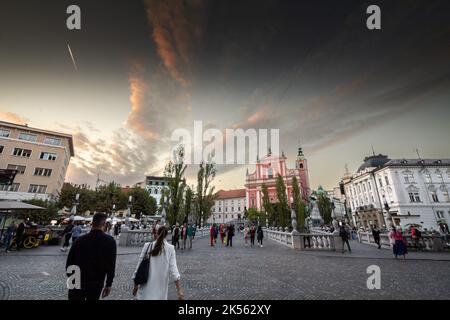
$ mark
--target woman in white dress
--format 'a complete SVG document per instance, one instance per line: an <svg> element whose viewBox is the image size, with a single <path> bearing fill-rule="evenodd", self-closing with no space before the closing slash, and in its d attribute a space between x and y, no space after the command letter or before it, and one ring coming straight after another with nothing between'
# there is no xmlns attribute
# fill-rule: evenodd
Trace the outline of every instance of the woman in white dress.
<svg viewBox="0 0 450 320"><path fill-rule="evenodd" d="M137 286L135 285L133 289L133 296L135 296L137 300L168 300L168 287L170 280L174 281L175 283L179 299L183 301L184 295L180 281L180 275L177 267L175 250L174 246L170 244L165 240L168 232L166 226L160 226L157 232L157 238L154 242L150 242L145 244L139 258L138 264L134 273L133 278L134 279L139 265L147 252L151 255L150 262L149 276L146 284Z"/></svg>

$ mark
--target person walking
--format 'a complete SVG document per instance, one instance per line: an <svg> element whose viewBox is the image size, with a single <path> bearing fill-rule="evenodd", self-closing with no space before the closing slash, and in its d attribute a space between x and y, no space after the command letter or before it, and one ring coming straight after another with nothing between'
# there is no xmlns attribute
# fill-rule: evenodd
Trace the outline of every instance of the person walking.
<svg viewBox="0 0 450 320"><path fill-rule="evenodd" d="M116 223L114 226L113 231L114 237L117 241L119 235L120 227L120 223ZM72 236L73 238L73 235Z"/></svg>
<svg viewBox="0 0 450 320"><path fill-rule="evenodd" d="M391 231L389 236L394 240L393 250L393 254L396 260L399 256L403 256L404 259L406 259L407 249L404 238L403 237L401 229L399 228L396 230L394 226Z"/></svg>
<svg viewBox="0 0 450 320"><path fill-rule="evenodd" d="M63 231L61 235L64 239L63 245L60 250L64 252L66 251L70 244L70 240L72 236L72 231L74 227L73 218L71 218L73 217L69 218L69 222L68 224Z"/></svg>
<svg viewBox="0 0 450 320"><path fill-rule="evenodd" d="M74 244L77 239L81 236L82 230L81 226L78 224L74 226L72 230L72 245Z"/></svg>
<svg viewBox="0 0 450 320"><path fill-rule="evenodd" d="M228 226L227 242L226 246L232 247L232 240L234 236L234 225L232 224L230 224L229 228Z"/></svg>
<svg viewBox="0 0 450 320"><path fill-rule="evenodd" d="M187 225L188 224L184 223L182 228L181 231L182 246L182 250L187 249Z"/></svg>
<svg viewBox="0 0 450 320"><path fill-rule="evenodd" d="M415 246L416 250L418 250L420 249L420 245L421 233L418 228L414 227L412 227L411 230L411 236L413 240L414 244L414 248Z"/></svg>
<svg viewBox="0 0 450 320"><path fill-rule="evenodd" d="M378 246L378 249L381 249L380 236L380 230L376 227L378 226L374 226L372 229L372 234L375 242Z"/></svg>
<svg viewBox="0 0 450 320"><path fill-rule="evenodd" d="M344 249L346 243L347 245L349 253L351 250L349 243L349 233L347 229L344 224L341 224L339 227L339 234L341 238L342 242L342 252L343 254L345 250Z"/></svg>
<svg viewBox="0 0 450 320"><path fill-rule="evenodd" d="M257 231L257 240L260 245L261 249L263 246L263 240L264 236L262 227L260 226L262 225L259 225Z"/></svg>
<svg viewBox="0 0 450 320"><path fill-rule="evenodd" d="M78 266L81 278L81 285L79 289L69 289L68 300L99 300L101 295L102 298L109 296L115 274L116 258L117 249L116 242L113 237L105 233L107 215L103 213L96 213L93 218L91 231L87 234L80 237L73 244L69 252L66 263L66 271L71 266ZM69 278L72 275L68 273Z"/></svg>
<svg viewBox="0 0 450 320"><path fill-rule="evenodd" d="M25 230L25 226L24 222L21 222L18 226L15 233L16 243L16 249L18 252L21 248L23 243Z"/></svg>
<svg viewBox="0 0 450 320"><path fill-rule="evenodd" d="M179 225L177 222L176 224L172 231L172 245L177 248L175 249L180 249L179 241L180 235L180 230Z"/></svg>
<svg viewBox="0 0 450 320"><path fill-rule="evenodd" d="M180 280L180 274L177 267L175 247L166 241L167 229L165 226L161 226L158 230L157 239L153 242L149 242L145 244L139 258L137 266L133 276L133 281L140 264L146 254L149 254L150 262L148 279L146 284L140 285L134 285L132 293L136 298L138 300L168 300L168 292L169 280L174 280L179 300L184 300L184 294Z"/></svg>
<svg viewBox="0 0 450 320"><path fill-rule="evenodd" d="M210 242L212 247L214 247L215 241L215 235L216 229L214 225L215 224L213 224L210 229Z"/></svg>
<svg viewBox="0 0 450 320"><path fill-rule="evenodd" d="M190 223L187 228L187 236L189 240L189 249L192 249L193 234L194 230L193 226Z"/></svg>
<svg viewBox="0 0 450 320"><path fill-rule="evenodd" d="M12 240L17 229L17 227L15 223L13 223L9 225L6 231L4 240L5 246L5 251L6 253L10 252Z"/></svg>
<svg viewBox="0 0 450 320"><path fill-rule="evenodd" d="M195 239L196 229L197 229L195 223L193 226L193 239Z"/></svg>
<svg viewBox="0 0 450 320"><path fill-rule="evenodd" d="M245 243L245 245L248 245L249 229L247 225L246 225L243 231Z"/></svg>
<svg viewBox="0 0 450 320"><path fill-rule="evenodd" d="M255 243L255 235L256 231L254 225L252 225L250 229L250 238L251 246L253 247Z"/></svg>
<svg viewBox="0 0 450 320"><path fill-rule="evenodd" d="M225 228L224 224L220 224L219 230L220 232L221 241L222 245L224 244L225 234Z"/></svg>

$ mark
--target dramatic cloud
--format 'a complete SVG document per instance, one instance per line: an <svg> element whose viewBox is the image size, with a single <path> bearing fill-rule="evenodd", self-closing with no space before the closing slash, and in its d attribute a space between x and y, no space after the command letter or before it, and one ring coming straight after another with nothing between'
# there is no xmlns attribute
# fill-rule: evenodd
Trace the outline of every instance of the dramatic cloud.
<svg viewBox="0 0 450 320"><path fill-rule="evenodd" d="M5 111L0 110L0 119L4 121L20 124L27 124L29 120L20 116L16 114L11 112Z"/></svg>

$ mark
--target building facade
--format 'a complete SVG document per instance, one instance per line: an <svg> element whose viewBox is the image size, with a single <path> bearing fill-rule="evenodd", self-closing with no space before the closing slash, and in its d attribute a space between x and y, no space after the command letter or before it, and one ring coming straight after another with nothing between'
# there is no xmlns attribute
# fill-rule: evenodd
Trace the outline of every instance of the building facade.
<svg viewBox="0 0 450 320"><path fill-rule="evenodd" d="M299 148L297 158L295 164L295 169L289 169L286 165L286 158L283 153L281 157L271 155L270 150L268 155L263 159L257 161L255 173L249 174L247 172L245 185L246 191L247 208L254 208L260 211L263 209L262 188L263 185L267 186L269 198L271 203L277 203L276 180L279 174L281 175L285 183L288 202L291 201L293 188L292 182L293 176L297 177L299 186L303 199L308 200L310 195L309 177L308 172L307 161L303 153L302 148Z"/></svg>
<svg viewBox="0 0 450 320"><path fill-rule="evenodd" d="M450 223L450 159L391 159L383 155L374 155L365 158L364 162L355 174L344 177L343 181L347 205L351 210L354 223L365 228L375 225L379 227L386 227L390 222L394 225L404 228L413 225L418 225L426 229L438 229Z"/></svg>
<svg viewBox="0 0 450 320"><path fill-rule="evenodd" d="M55 199L61 190L70 161L74 154L73 140L71 135L40 129L28 127L27 125L21 125L0 121L0 169L9 169L18 171L11 186L4 185L0 185L0 199L17 200L42 199L42 200Z"/></svg>
<svg viewBox="0 0 450 320"><path fill-rule="evenodd" d="M163 191L165 189L168 187L168 182L166 178L165 177L151 176L147 176L145 180L145 189L149 194L149 195L155 199L157 204L158 208L160 207L160 203Z"/></svg>
<svg viewBox="0 0 450 320"><path fill-rule="evenodd" d="M216 193L216 197L214 205L211 216L208 218L207 223L209 224L216 223L218 224L223 223L225 224L231 221L240 220L244 218L244 214L246 209L246 189L235 189L233 190L221 190Z"/></svg>

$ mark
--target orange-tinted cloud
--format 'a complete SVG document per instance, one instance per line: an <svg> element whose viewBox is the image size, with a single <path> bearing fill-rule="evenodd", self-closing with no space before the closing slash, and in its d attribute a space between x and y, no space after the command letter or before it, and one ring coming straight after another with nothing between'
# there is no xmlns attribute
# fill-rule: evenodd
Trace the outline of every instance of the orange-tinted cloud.
<svg viewBox="0 0 450 320"><path fill-rule="evenodd" d="M0 111L0 119L4 121L10 122L23 125L28 123L29 120L14 113L5 111Z"/></svg>

